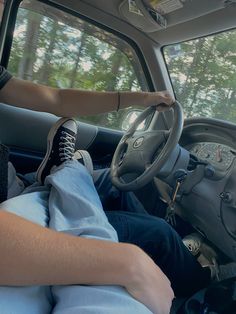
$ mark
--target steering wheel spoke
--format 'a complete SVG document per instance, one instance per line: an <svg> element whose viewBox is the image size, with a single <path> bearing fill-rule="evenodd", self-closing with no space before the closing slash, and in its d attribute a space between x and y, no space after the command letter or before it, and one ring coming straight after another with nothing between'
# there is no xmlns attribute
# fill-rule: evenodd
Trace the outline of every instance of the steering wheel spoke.
<svg viewBox="0 0 236 314"><path fill-rule="evenodd" d="M123 174L135 172L141 173L145 170L146 160L143 155L142 152L138 152L134 153L135 152L126 152L123 157L120 161L117 168L117 175L120 176L125 175Z"/></svg>

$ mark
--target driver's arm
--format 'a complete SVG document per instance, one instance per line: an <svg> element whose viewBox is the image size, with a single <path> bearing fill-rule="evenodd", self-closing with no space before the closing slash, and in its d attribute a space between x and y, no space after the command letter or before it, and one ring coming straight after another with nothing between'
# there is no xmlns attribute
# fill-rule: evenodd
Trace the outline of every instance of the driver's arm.
<svg viewBox="0 0 236 314"><path fill-rule="evenodd" d="M146 106L162 104L171 105L174 101L170 94L166 91L149 93L151 92L104 92L88 91L77 89L59 89L33 83L29 81L21 80L10 76L10 75L2 66L0 69L0 87L2 87L0 94L0 102L6 103L14 106L21 107L37 111L47 112L66 117L74 117L82 115L92 115L111 111L124 108L132 105L139 106ZM1 82L1 77L4 77L4 81Z"/></svg>
<svg viewBox="0 0 236 314"><path fill-rule="evenodd" d="M119 285L125 287L132 296L147 306L153 313L160 314L164 314L169 313L173 296L174 296L169 281L157 265L140 249L134 245L128 244L77 237L63 233L58 232L39 226L16 215L0 210L0 285L12 285L16 286L29 285L62 285L75 284L110 285Z"/></svg>

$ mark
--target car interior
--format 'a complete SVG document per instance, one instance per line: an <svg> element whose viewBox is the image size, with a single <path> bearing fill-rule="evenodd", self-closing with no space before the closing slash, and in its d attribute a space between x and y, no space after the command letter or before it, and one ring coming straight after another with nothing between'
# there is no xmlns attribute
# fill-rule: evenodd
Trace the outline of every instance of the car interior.
<svg viewBox="0 0 236 314"><path fill-rule="evenodd" d="M203 236L206 249L201 255L203 260L211 262L216 258L218 264L236 262L236 75L236 0L230 0L67 0L7 0L1 4L2 16L0 34L0 49L1 63L16 77L54 87L90 89L101 91L156 91L169 90L177 101L170 110L159 112L153 107L146 109L130 104L129 108L100 115L78 117L78 130L77 149L87 150L91 155L95 169L110 167L113 184L123 191L134 191L148 213L166 219L183 237L193 232ZM0 104L0 141L10 148L10 159L20 176L37 170L46 150L48 131L58 118L51 114L32 111ZM210 287L206 287L188 299L174 303L172 313L201 313L197 304L202 304ZM236 282L234 278L223 287L216 285L216 289L229 289L232 297L230 301L222 298L221 307L213 313L236 313ZM235 305L234 309L226 310L231 300Z"/></svg>

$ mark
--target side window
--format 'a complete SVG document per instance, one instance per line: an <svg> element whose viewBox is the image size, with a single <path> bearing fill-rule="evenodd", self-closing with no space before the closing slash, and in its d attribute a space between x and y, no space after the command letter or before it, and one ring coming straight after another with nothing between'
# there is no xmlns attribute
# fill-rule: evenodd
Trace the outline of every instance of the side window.
<svg viewBox="0 0 236 314"><path fill-rule="evenodd" d="M105 31L76 17L40 2L32 0L26 0L22 2L18 12L16 24L14 32L13 43L8 68L12 74L20 78L33 81L54 87L67 88L77 88L101 91L130 90L135 91L147 90L147 86L141 66L137 57L132 47L122 40L112 34ZM122 125L122 121L132 109L132 104L130 104L130 108L101 115L85 117L80 117L80 120L90 123L111 128L120 129Z"/></svg>

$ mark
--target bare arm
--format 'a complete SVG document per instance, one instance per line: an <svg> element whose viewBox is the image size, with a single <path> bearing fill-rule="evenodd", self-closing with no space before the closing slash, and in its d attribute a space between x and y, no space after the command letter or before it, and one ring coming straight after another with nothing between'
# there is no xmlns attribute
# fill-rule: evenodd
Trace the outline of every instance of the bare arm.
<svg viewBox="0 0 236 314"><path fill-rule="evenodd" d="M55 114L59 116L74 117L81 115L92 115L116 110L119 100L117 92L102 92L88 91L76 89L57 89L14 78L11 78L0 92L0 101L8 104L33 110L47 112ZM145 92L120 92L120 108L123 108L134 105L146 106L155 105L162 103L169 105L173 104L173 99L167 91L153 93Z"/></svg>
<svg viewBox="0 0 236 314"><path fill-rule="evenodd" d="M123 256L132 257L132 246L130 245L113 243L109 241L101 241L77 237L47 229L26 220L16 215L1 210L0 215L0 250L1 254L0 265L0 285L25 285L78 284L118 284L124 286L127 279L129 260L125 268Z"/></svg>
<svg viewBox="0 0 236 314"><path fill-rule="evenodd" d="M132 296L150 308L153 313L160 314L165 314L169 313L173 294L169 281L163 273L145 253L137 247L133 245L81 238L57 232L44 228L15 215L1 210L0 215L0 285L68 285L66 284L120 285L126 288Z"/></svg>

